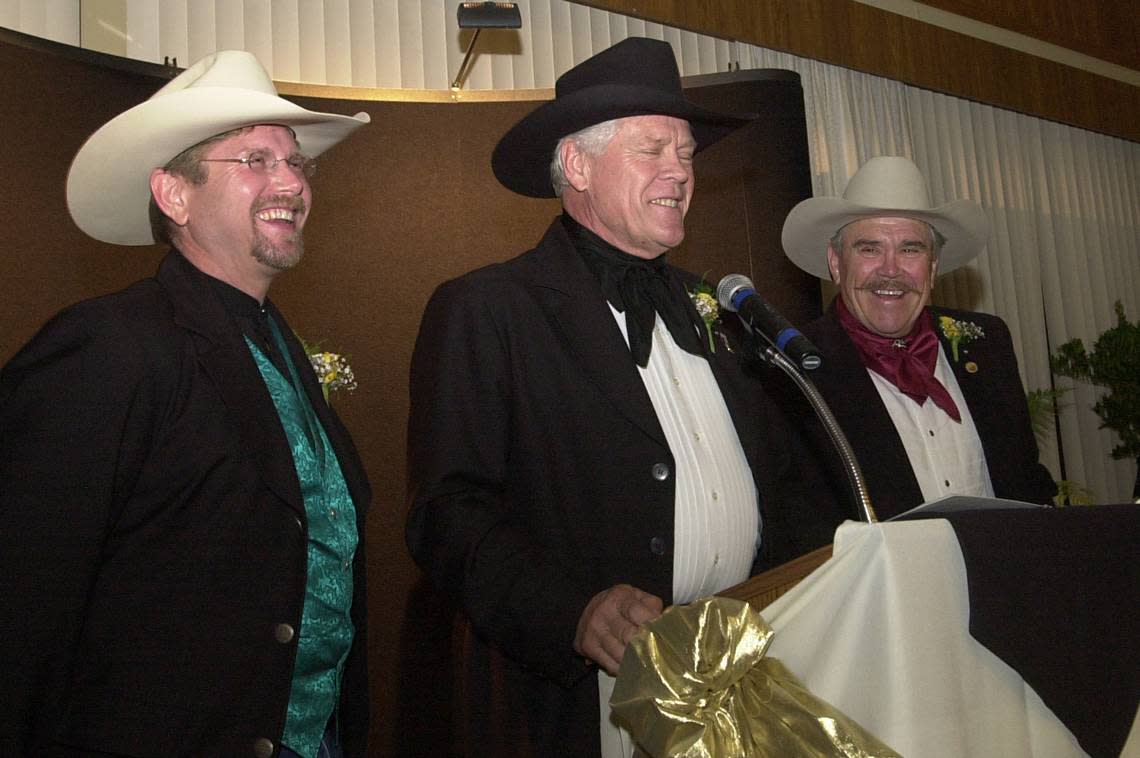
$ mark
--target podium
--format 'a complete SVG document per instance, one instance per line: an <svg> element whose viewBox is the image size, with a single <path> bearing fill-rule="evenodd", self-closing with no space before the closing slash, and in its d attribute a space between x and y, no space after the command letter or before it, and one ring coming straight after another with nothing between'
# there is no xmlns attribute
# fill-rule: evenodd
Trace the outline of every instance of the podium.
<svg viewBox="0 0 1140 758"><path fill-rule="evenodd" d="M825 548L765 573L720 594L751 602L777 631L769 654L782 660L812 690L906 756L1122 755L1140 703L1140 560L1140 506L1127 504L1060 509L975 511L947 514L926 520L840 526L833 555ZM1135 734L1127 750L1140 748Z"/></svg>
<svg viewBox="0 0 1140 758"><path fill-rule="evenodd" d="M748 602L757 610L762 611L780 597L795 587L801 581L832 557L832 545L827 545L748 579L741 583L716 594L718 595Z"/></svg>

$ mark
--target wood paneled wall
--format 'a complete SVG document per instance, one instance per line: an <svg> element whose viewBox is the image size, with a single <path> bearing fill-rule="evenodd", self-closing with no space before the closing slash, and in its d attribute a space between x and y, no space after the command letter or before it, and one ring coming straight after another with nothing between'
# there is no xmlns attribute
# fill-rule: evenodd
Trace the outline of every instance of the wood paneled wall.
<svg viewBox="0 0 1140 758"><path fill-rule="evenodd" d="M703 33L738 40L909 83L913 85L1140 142L1140 88L849 0L586 0L588 5ZM1133 68L1140 68L1137 62L1137 12L1133 0L1103 0L1097 3L1072 3L1067 0L1002 0L994 10L980 0L937 0L929 4ZM1091 19L1098 8L1104 11L1093 21L1065 29L1052 26L1076 18Z"/></svg>
<svg viewBox="0 0 1140 758"><path fill-rule="evenodd" d="M1134 0L1098 0L1094 2L1073 2L1069 0L1008 0L996 2L989 0L923 0L924 4L946 11L987 23L1140 72L1140 10Z"/></svg>

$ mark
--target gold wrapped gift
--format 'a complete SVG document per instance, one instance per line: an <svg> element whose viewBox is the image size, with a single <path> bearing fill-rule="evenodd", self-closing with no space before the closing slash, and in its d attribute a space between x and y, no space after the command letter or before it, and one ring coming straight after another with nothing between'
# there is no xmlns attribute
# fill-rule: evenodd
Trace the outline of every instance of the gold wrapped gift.
<svg viewBox="0 0 1140 758"><path fill-rule="evenodd" d="M627 647L610 702L611 708L639 745L638 756L701 758L729 758L739 756L789 756L875 758L899 755L842 713L807 690L779 660L763 657L774 633L757 611L743 601L717 597L669 608L661 617L647 624Z"/></svg>

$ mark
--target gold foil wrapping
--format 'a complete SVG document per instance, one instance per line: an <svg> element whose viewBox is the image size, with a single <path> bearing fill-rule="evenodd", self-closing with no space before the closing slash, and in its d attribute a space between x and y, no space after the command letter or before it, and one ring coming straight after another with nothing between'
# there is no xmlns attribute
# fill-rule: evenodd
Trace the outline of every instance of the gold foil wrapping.
<svg viewBox="0 0 1140 758"><path fill-rule="evenodd" d="M732 758L737 756L887 758L899 755L846 716L807 690L779 660L763 657L774 633L760 615L745 602L724 598L707 598L686 606L672 606L661 617L645 625L626 650L610 703L620 723L627 727L639 745L638 756L700 758Z"/></svg>

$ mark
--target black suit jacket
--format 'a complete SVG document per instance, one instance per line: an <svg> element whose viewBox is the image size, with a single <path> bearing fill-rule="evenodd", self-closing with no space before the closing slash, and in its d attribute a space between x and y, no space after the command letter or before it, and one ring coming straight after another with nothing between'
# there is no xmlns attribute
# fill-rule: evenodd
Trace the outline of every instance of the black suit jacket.
<svg viewBox="0 0 1140 758"><path fill-rule="evenodd" d="M411 553L427 574L457 595L481 639L468 667L479 668L494 649L507 655L509 708L527 723L529 744L495 744L478 723L467 739L475 754L597 755L599 707L594 670L572 651L579 614L597 592L619 583L631 584L671 602L674 526L674 460L636 366L596 282L556 220L536 249L506 263L486 267L439 286L426 309L412 361L408 456L411 505L407 535ZM775 563L796 550L780 530L811 488L791 434L754 379L743 374L738 355L720 340L710 360L752 470L762 502L763 560Z"/></svg>
<svg viewBox="0 0 1140 758"><path fill-rule="evenodd" d="M1057 490L1050 474L1038 461L1038 449L1029 421L1027 405L1008 328L1001 319L991 315L932 307L936 330L947 356L951 355L950 345L936 324L941 315L978 324L985 336L959 347L960 360L950 362L979 434L996 497L1048 504ZM873 507L882 521L924 502L901 439L853 343L842 327L833 304L825 314L802 330L823 354L823 367L808 374L829 405L853 447L867 483ZM818 430L814 438L820 456L839 462L818 424L808 418L811 412L799 403L805 424ZM831 478L839 493L848 492L842 470L834 468ZM853 498L848 496L847 518L858 518ZM821 531L833 530L837 523L826 523Z"/></svg>
<svg viewBox="0 0 1140 758"><path fill-rule="evenodd" d="M250 755L258 737L280 742L298 635L281 643L274 633L283 622L299 632L306 577L306 516L289 446L270 396L239 331L203 275L175 251L164 260L156 276L121 292L69 307L46 325L0 373L0 594L6 606L0 640L0 752L4 755ZM370 493L365 474L347 432L326 403L301 347L276 309L271 310L285 334L290 353L336 453L355 504L361 540ZM340 723L345 742L354 755L362 755L366 736L364 542L356 551L353 613L357 633L345 678Z"/></svg>

